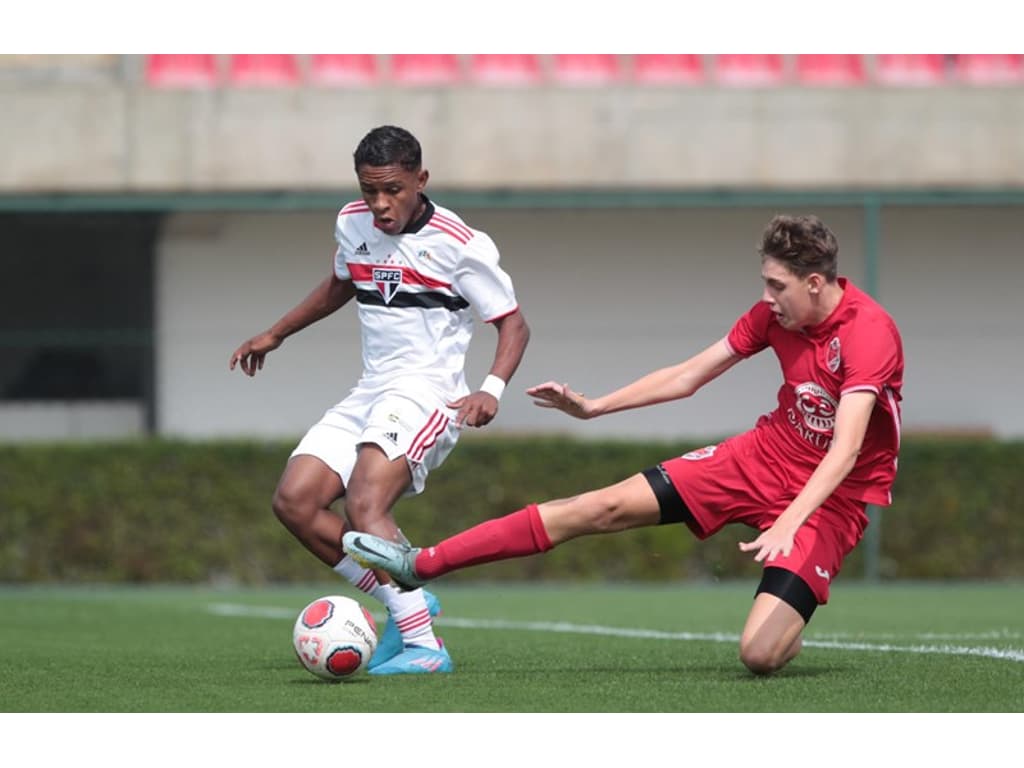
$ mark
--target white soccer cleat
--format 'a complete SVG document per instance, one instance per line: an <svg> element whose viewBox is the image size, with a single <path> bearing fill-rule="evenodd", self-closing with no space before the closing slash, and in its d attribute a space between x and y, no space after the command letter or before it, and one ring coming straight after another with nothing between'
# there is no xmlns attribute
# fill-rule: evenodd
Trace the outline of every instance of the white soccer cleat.
<svg viewBox="0 0 1024 768"><path fill-rule="evenodd" d="M411 591L423 586L428 582L417 575L414 566L416 558L421 549L398 543L388 541L380 537L358 531L350 531L345 533L342 540L343 550L363 567L371 569L380 569L388 573L399 588L406 591Z"/></svg>

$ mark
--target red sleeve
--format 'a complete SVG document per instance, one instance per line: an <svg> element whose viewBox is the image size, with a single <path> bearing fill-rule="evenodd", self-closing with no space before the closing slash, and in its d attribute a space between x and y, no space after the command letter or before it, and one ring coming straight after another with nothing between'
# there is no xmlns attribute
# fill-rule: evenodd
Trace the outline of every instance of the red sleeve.
<svg viewBox="0 0 1024 768"><path fill-rule="evenodd" d="M760 301L737 320L728 335L727 340L733 352L742 357L749 357L768 347L768 327L774 320L774 316L766 303Z"/></svg>
<svg viewBox="0 0 1024 768"><path fill-rule="evenodd" d="M842 360L844 377L841 392L869 390L879 394L887 387L899 391L902 384L903 357L901 339L892 322L884 316L863 319L843 338Z"/></svg>

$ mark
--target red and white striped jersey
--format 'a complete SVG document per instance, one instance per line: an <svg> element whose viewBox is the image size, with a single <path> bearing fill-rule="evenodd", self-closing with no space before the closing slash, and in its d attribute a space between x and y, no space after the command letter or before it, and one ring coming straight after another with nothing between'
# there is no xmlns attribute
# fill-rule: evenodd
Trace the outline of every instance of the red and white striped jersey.
<svg viewBox="0 0 1024 768"><path fill-rule="evenodd" d="M765 448L776 458L776 466L769 471L788 473L802 488L831 445L839 399L846 393L858 391L875 392L877 399L855 466L837 490L841 496L888 506L896 470L901 434L901 394L904 371L904 357L900 335L894 320L877 302L842 276L843 296L835 310L821 324L798 331L782 328L766 303L760 300L735 323L726 340L735 353L746 358L770 346L780 360L784 381L778 392L778 408L758 421L757 430Z"/></svg>
<svg viewBox="0 0 1024 768"><path fill-rule="evenodd" d="M361 200L344 205L337 217L335 236L338 245L333 266L337 278L354 282L362 335L363 374L358 386L376 388L409 376L438 390L447 397L458 397L468 392L464 374L465 357L473 333L473 314L490 323L519 309L511 279L499 265L499 251L488 234L467 226L458 215L426 199L426 210L399 235L388 235L376 227L368 205Z"/></svg>

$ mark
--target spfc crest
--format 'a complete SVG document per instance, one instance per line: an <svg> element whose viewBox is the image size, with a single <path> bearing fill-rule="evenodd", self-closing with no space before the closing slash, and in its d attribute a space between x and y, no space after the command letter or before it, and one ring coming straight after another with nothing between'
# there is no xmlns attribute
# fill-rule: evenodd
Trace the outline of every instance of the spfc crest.
<svg viewBox="0 0 1024 768"><path fill-rule="evenodd" d="M402 273L401 269L375 267L372 271L372 279L384 299L385 303L390 303L402 282Z"/></svg>
<svg viewBox="0 0 1024 768"><path fill-rule="evenodd" d="M827 357L826 363L829 370L834 373L838 370L841 364L840 342L838 337L834 337L830 342L828 346Z"/></svg>

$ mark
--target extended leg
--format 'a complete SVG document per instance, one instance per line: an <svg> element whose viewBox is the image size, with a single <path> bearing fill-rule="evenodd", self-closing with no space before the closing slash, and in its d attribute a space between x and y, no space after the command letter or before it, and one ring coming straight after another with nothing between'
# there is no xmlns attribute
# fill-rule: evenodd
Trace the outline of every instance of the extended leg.
<svg viewBox="0 0 1024 768"><path fill-rule="evenodd" d="M464 531L431 547L416 549L381 538L352 533L344 537L344 549L362 562L389 572L401 586L415 587L445 573L478 564L531 555L545 551L565 541L584 535L613 532L657 524L661 521L659 503L647 479L641 473L614 485L570 498L532 505L504 517L491 520Z"/></svg>

